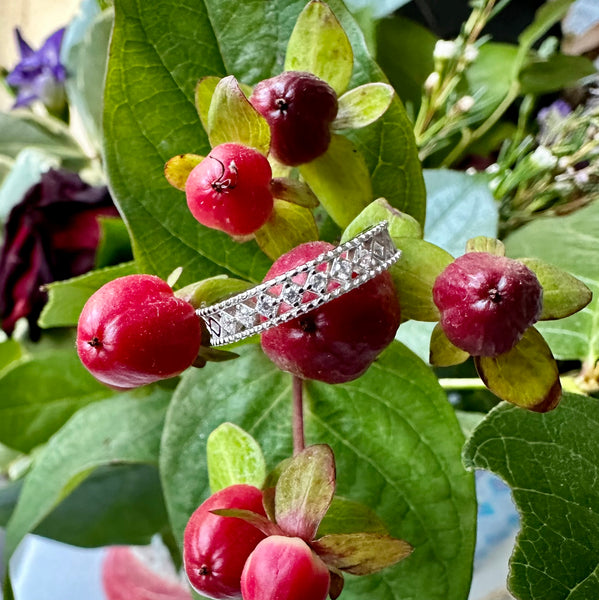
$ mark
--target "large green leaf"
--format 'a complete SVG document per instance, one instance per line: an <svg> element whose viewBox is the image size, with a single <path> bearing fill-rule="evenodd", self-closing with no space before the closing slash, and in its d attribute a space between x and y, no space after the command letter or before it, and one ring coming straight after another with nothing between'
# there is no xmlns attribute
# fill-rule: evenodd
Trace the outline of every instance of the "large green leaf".
<svg viewBox="0 0 599 600"><path fill-rule="evenodd" d="M591 365L599 358L599 204L595 203L568 216L536 220L518 230L507 238L506 247L509 255L515 258L539 258L564 270L577 277L593 291L593 300L581 311L567 318L554 321L540 322L537 327L549 344L556 358L588 360Z"/></svg>
<svg viewBox="0 0 599 600"><path fill-rule="evenodd" d="M66 422L77 410L86 405L112 396L115 393L94 379L82 365L74 349L50 351L16 361L10 364L0 378L0 441L8 446L27 453L36 446L44 442Z"/></svg>
<svg viewBox="0 0 599 600"><path fill-rule="evenodd" d="M286 44L296 19L305 4L303 0L279 0L275 2L224 0L160 0L150 3L120 0L115 3L115 21L105 93L105 156L112 190L132 232L135 255L141 270L154 272L164 277L177 266L184 266L184 283L225 272L253 280L261 280L270 263L253 242L238 245L225 234L200 226L189 213L183 193L170 187L163 174L164 163L173 156L189 152L205 155L210 149L194 105L195 84L204 76L233 74L241 81L252 84L282 71ZM399 100L395 99L382 120L352 134L352 138L364 155L372 175L375 195L386 197L393 205L424 221L424 186L410 123ZM329 3L348 33L356 57L352 86L383 78L383 74L369 56L360 29L339 0Z"/></svg>
<svg viewBox="0 0 599 600"><path fill-rule="evenodd" d="M383 600L415 598L464 600L469 589L475 526L475 502L472 478L461 467L459 456L463 439L453 411L429 369L401 344L394 343L364 375L353 383L333 386L313 382L306 386L306 415L307 443L328 443L333 448L336 459L338 492L343 496L370 506L388 527L392 535L405 539L415 547L414 554L399 565L379 574L359 579L348 578L344 596L349 600L369 597ZM234 422L258 440L271 467L291 454L291 378L274 367L256 347L243 349L242 357L231 363L213 365L187 374L174 394L165 425L161 451L161 472L167 505L176 537L180 540L189 515L210 494L205 458L207 436L224 421Z"/></svg>
<svg viewBox="0 0 599 600"><path fill-rule="evenodd" d="M487 469L496 473L509 484L522 517L522 526L512 558L509 585L511 591L519 600L588 600L599 597L599 488L596 483L599 476L599 439L596 434L599 423L599 403L596 399L566 394L558 408L552 412L544 414L531 413L504 403L490 413L475 431L465 448L465 461L468 466Z"/></svg>
<svg viewBox="0 0 599 600"><path fill-rule="evenodd" d="M82 409L51 439L27 476L16 508L6 528L6 552L10 556L25 535L33 529L97 467L113 464L133 463L156 464L164 417L170 394L157 388L152 394L139 397L130 397L124 394L105 402L95 404Z"/></svg>

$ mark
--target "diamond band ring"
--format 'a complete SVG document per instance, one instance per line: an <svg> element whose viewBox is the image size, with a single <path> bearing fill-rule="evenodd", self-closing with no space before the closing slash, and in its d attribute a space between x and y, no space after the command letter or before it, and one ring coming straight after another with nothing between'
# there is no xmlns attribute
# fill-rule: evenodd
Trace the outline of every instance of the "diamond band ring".
<svg viewBox="0 0 599 600"><path fill-rule="evenodd" d="M383 221L348 241L308 262L223 301L196 311L206 324L209 332L211 346L217 346L233 343L300 316L356 288L380 274L398 260L401 254L395 246L388 232L387 222Z"/></svg>

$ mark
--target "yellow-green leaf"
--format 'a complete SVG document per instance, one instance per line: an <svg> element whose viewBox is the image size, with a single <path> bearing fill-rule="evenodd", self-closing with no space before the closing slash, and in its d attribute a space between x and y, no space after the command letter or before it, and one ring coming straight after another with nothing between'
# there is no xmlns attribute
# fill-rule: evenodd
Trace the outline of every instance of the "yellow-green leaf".
<svg viewBox="0 0 599 600"><path fill-rule="evenodd" d="M543 288L543 309L539 320L547 320L560 319L574 314L589 304L592 298L592 292L583 282L561 269L536 258L518 259L534 272Z"/></svg>
<svg viewBox="0 0 599 600"><path fill-rule="evenodd" d="M446 367L461 364L469 358L469 354L463 350L457 347L448 339L439 323L437 323L434 328L431 335L429 359L430 364L439 367Z"/></svg>
<svg viewBox="0 0 599 600"><path fill-rule="evenodd" d="M301 175L311 188L329 215L340 227L345 228L373 199L372 185L368 169L363 157L350 140L340 135L333 134L330 145L326 153L314 160L299 167Z"/></svg>
<svg viewBox="0 0 599 600"><path fill-rule="evenodd" d="M270 129L267 122L252 106L234 77L228 76L219 81L213 93L207 118L207 131L212 147L229 142L236 142L256 149L265 155L268 153L270 145Z"/></svg>
<svg viewBox="0 0 599 600"><path fill-rule="evenodd" d="M221 78L216 76L207 76L200 79L197 84L195 90L195 106L205 131L208 132L208 115L212 98L215 90Z"/></svg>
<svg viewBox="0 0 599 600"><path fill-rule="evenodd" d="M285 61L285 71L302 71L311 72L328 83L339 95L346 90L352 75L353 65L353 51L349 40L341 25L327 4L318 0L311 0L299 16L288 43Z"/></svg>
<svg viewBox="0 0 599 600"><path fill-rule="evenodd" d="M378 198L368 205L349 225L342 234L341 243L345 242L372 226L382 221L386 220L388 224L388 230L392 239L401 238L422 238L422 229L418 221L409 215L398 210L391 206L385 198Z"/></svg>
<svg viewBox="0 0 599 600"><path fill-rule="evenodd" d="M484 252L498 256L505 256L505 246L500 240L484 236L477 236L479 237L472 238L467 241L466 248L466 252Z"/></svg>
<svg viewBox="0 0 599 600"><path fill-rule="evenodd" d="M191 304L196 308L200 308L214 304L234 294L244 291L253 285L249 282L234 278L229 277L225 275L220 275L190 284L176 291L175 295Z"/></svg>
<svg viewBox="0 0 599 600"><path fill-rule="evenodd" d="M266 464L261 448L253 437L237 425L227 422L216 428L208 437L206 450L210 489L214 493L226 487L236 484L246 484L261 487L266 476Z"/></svg>
<svg viewBox="0 0 599 600"><path fill-rule="evenodd" d="M164 168L165 177L170 184L177 189L185 192L185 185L188 177L193 168L199 164L204 158L203 156L189 153L175 156L168 160Z"/></svg>
<svg viewBox="0 0 599 600"><path fill-rule="evenodd" d="M417 238L397 238L393 240L401 253L400 260L390 267L390 272L398 294L401 308L402 320L435 321L439 320L440 314L432 298L432 288L437 277L453 260L452 256L444 250L433 244Z"/></svg>
<svg viewBox="0 0 599 600"><path fill-rule="evenodd" d="M480 377L488 388L501 399L536 412L547 412L558 405L562 392L557 365L549 347L539 332L533 327L529 327L520 341L509 352L493 357L475 357L475 364Z"/></svg>
<svg viewBox="0 0 599 600"><path fill-rule="evenodd" d="M274 260L298 245L305 242L318 240L319 235L312 211L297 204L275 199L273 211L269 219L255 234L256 241L265 254Z"/></svg>
<svg viewBox="0 0 599 600"><path fill-rule="evenodd" d="M338 115L332 125L333 129L354 129L364 127L372 123L378 119L385 113L392 101L394 92L393 87L383 82L374 82L357 87L343 94L339 99Z"/></svg>

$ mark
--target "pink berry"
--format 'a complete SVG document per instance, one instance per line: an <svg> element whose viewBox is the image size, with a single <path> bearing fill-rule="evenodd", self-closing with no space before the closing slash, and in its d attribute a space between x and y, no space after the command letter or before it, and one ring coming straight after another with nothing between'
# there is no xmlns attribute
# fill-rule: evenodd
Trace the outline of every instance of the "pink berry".
<svg viewBox="0 0 599 600"><path fill-rule="evenodd" d="M393 339L400 322L400 307L392 280L388 272L384 272L357 288L299 317L265 331L261 337L262 348L269 358L281 369L303 378L335 383L350 381L360 376ZM295 267L314 259L322 253L335 248L331 244L321 241L300 245L278 259L266 275L265 280L271 279ZM313 293L305 292L302 302L307 302L314 298Z"/></svg>
<svg viewBox="0 0 599 600"><path fill-rule="evenodd" d="M241 579L242 600L325 600L329 592L330 578L327 566L310 548L302 539L282 536L270 536L259 543L249 557L245 565Z"/></svg>
<svg viewBox="0 0 599 600"><path fill-rule="evenodd" d="M184 565L190 583L197 592L210 598L219 599L241 598L240 578L247 558L257 545L266 536L256 528L240 519L211 514L211 510L231 508L246 509L264 516L262 491L250 485L238 484L223 489L210 496L190 517L184 533Z"/></svg>
<svg viewBox="0 0 599 600"><path fill-rule="evenodd" d="M167 283L156 276L139 274L122 277L107 283L89 298L80 315L77 333L77 350L82 363L99 381L116 388L133 388L177 375L190 366L198 354L201 338L201 327L200 320L191 304L174 296L173 291Z"/></svg>
<svg viewBox="0 0 599 600"><path fill-rule="evenodd" d="M328 149L331 137L330 127L337 114L338 106L336 93L327 83L310 73L305 72L287 71L275 77L259 82L254 89L250 101L256 109L267 121L271 129L271 152L275 158L285 165L294 166L309 162L321 155Z"/></svg>
<svg viewBox="0 0 599 600"><path fill-rule="evenodd" d="M236 143L226 143L213 148L208 156L193 169L189 175L185 187L188 206L194 217L202 224L211 228L223 231L233 236L243 236L253 233L267 221L273 211L273 198L270 186L272 175L271 167L266 157L256 150Z"/></svg>
<svg viewBox="0 0 599 600"><path fill-rule="evenodd" d="M450 341L456 346L474 356L495 356L509 351L521 338L526 329L536 322L541 314L543 290L535 274L522 263L515 260L482 252L470 252L458 258L443 271L436 280L433 289L433 299L441 313L441 326Z"/></svg>

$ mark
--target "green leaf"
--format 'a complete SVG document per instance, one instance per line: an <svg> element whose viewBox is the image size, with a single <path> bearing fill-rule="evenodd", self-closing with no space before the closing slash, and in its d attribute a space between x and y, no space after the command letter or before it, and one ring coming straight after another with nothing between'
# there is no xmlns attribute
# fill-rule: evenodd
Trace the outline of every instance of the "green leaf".
<svg viewBox="0 0 599 600"><path fill-rule="evenodd" d="M494 357L478 356L473 358L480 377L489 389L500 398L532 411L545 412L554 409L560 400L562 392L557 365L545 340L534 327L529 327L519 342L509 351Z"/></svg>
<svg viewBox="0 0 599 600"><path fill-rule="evenodd" d="M18 360L23 354L23 350L19 342L11 338L9 338L0 343L0 372L14 361Z"/></svg>
<svg viewBox="0 0 599 600"><path fill-rule="evenodd" d="M124 394L107 401L91 405L77 412L62 429L54 435L27 476L16 508L6 528L6 554L10 556L24 536L38 525L62 499L69 495L95 468L109 464L130 463L157 464L158 450L169 393L156 389L144 397L129 397Z"/></svg>
<svg viewBox="0 0 599 600"><path fill-rule="evenodd" d="M388 230L392 239L407 237L412 238L422 238L422 229L417 220L410 216L395 209L383 198L378 198L367 206L348 226L344 231L341 238L341 244L356 236L364 230L385 220L388 222Z"/></svg>
<svg viewBox="0 0 599 600"><path fill-rule="evenodd" d="M211 101L215 90L221 78L216 76L204 76L197 83L194 97L196 109L205 131L208 132L208 117Z"/></svg>
<svg viewBox="0 0 599 600"><path fill-rule="evenodd" d="M427 77L434 69L433 52L437 38L430 30L414 21L398 15L394 15L388 18L379 20L376 26L377 52L377 60L401 99L407 104L411 106L415 114L421 103L422 87Z"/></svg>
<svg viewBox="0 0 599 600"><path fill-rule="evenodd" d="M133 262L123 264L92 271L86 274L68 280L51 283L46 286L49 293L49 299L43 310L39 319L38 324L43 328L74 326L77 324L83 306L91 295L106 283L120 277L136 273L137 270Z"/></svg>
<svg viewBox="0 0 599 600"><path fill-rule="evenodd" d="M352 383L336 385L310 383L305 387L307 443L327 443L333 448L337 466L337 488L340 495L369 506L387 525L391 535L405 539L416 548L414 554L398 566L367 578L347 580L344 596L349 600L372 597L382 600L398 600L419 597L423 589L427 589L427 600L463 600L469 589L474 541L476 510L472 476L463 470L459 459L463 438L453 411L430 369L402 345L394 342L362 377ZM186 372L174 395L167 416L161 451L161 472L167 505L176 538L181 542L184 528L191 513L210 494L205 463L200 458L206 453L206 438L215 427L226 421L235 423L247 431L259 442L270 465L274 465L291 454L291 378L274 367L256 347L245 347L235 363L209 364L204 370Z"/></svg>
<svg viewBox="0 0 599 600"><path fill-rule="evenodd" d="M594 203L569 215L557 218L538 219L514 232L505 240L509 256L516 257L535 257L570 273L588 286L593 294L593 300L581 311L567 318L556 321L537 323L536 325L558 359L574 359L587 360L592 366L599 357L599 264L598 260L599 236L599 203Z"/></svg>
<svg viewBox="0 0 599 600"><path fill-rule="evenodd" d="M559 91L565 88L571 87L579 80L596 72L596 68L591 60L582 56L569 56L558 53L551 56L546 60L537 60L529 63L519 73L522 94L534 94L538 95L550 92Z"/></svg>
<svg viewBox="0 0 599 600"><path fill-rule="evenodd" d="M311 188L329 215L340 227L344 228L372 201L373 193L369 171L363 157L351 141L347 138L333 133L330 145L326 153L314 160L299 167L301 175Z"/></svg>
<svg viewBox="0 0 599 600"><path fill-rule="evenodd" d="M391 566L408 556L414 549L407 543L384 534L360 532L361 533L337 534L332 534L314 541L311 546L328 565L355 575L369 575Z"/></svg>
<svg viewBox="0 0 599 600"><path fill-rule="evenodd" d="M475 104L469 112L469 118L475 123L481 122L491 115L508 93L513 82L513 71L518 51L517 46L505 43L488 42L481 46L476 60L465 70L465 75L468 85L469 93L476 98Z"/></svg>
<svg viewBox="0 0 599 600"><path fill-rule="evenodd" d="M81 148L71 135L65 124L55 119L36 116L31 111L14 111L10 113L0 112L0 154L14 158L24 148L34 148L45 151L62 159L66 166L82 168L88 161Z"/></svg>
<svg viewBox="0 0 599 600"><path fill-rule="evenodd" d="M453 257L444 250L435 245L423 240L415 238L397 238L393 240L401 253L399 260L389 268L400 301L402 320L414 319L420 321L437 321L440 317L439 311L433 301L432 292L435 280L448 265L453 261Z"/></svg>
<svg viewBox="0 0 599 600"><path fill-rule="evenodd" d="M0 379L0 441L10 447L27 453L36 446L46 441L77 411L86 405L113 396L115 393L97 381L82 365L74 349L49 351L14 362L2 372Z"/></svg>
<svg viewBox="0 0 599 600"><path fill-rule="evenodd" d="M51 511L33 531L38 535L65 543L82 547L95 547L119 544L145 545L150 543L152 538L157 532L164 531L169 526L158 472L155 466L141 464L100 466Z"/></svg>
<svg viewBox="0 0 599 600"><path fill-rule="evenodd" d="M487 469L497 474L510 486L522 518L521 529L511 561L509 581L510 590L519 600L587 600L599 596L599 489L596 484L599 473L599 440L596 434L599 423L599 403L593 398L565 394L560 406L552 412L540 415L504 403L493 410L475 431L464 449L464 460L467 467Z"/></svg>
<svg viewBox="0 0 599 600"><path fill-rule="evenodd" d="M457 347L450 342L439 323L437 323L432 332L430 340L430 345L429 364L439 367L447 367L457 365L466 361L470 355L466 352Z"/></svg>
<svg viewBox="0 0 599 600"><path fill-rule="evenodd" d="M536 11L533 23L526 28L519 36L520 51L527 50L553 26L563 18L574 0L554 0L550 2L546 2Z"/></svg>
<svg viewBox="0 0 599 600"><path fill-rule="evenodd" d="M437 169L424 171L427 190L427 220L424 232L425 239L441 247L456 257L464 253L467 240L476 236L497 237L498 209L485 177L468 175L464 173L445 169Z"/></svg>
<svg viewBox="0 0 599 600"><path fill-rule="evenodd" d="M256 149L264 155L268 154L270 143L270 127L264 118L250 103L233 76L228 76L219 81L213 93L207 118L207 131L212 147L231 142L239 143Z"/></svg>
<svg viewBox="0 0 599 600"><path fill-rule="evenodd" d="M310 72L327 82L338 94L342 94L347 88L352 75L353 65L353 53L351 44L343 28L333 12L326 3L319 0L311 0L306 6L299 16L289 40L286 53L284 70Z"/></svg>
<svg viewBox="0 0 599 600"><path fill-rule="evenodd" d="M185 191L185 187L188 176L191 172L205 157L197 154L187 153L173 157L166 162L164 169L164 173L167 180L173 187L181 191Z"/></svg>
<svg viewBox="0 0 599 600"><path fill-rule="evenodd" d="M287 535L299 537L307 541L313 539L319 526L331 503L335 492L335 461L331 448L325 444L320 444L307 447L291 459L281 474L276 485L275 496L275 521L284 531Z"/></svg>
<svg viewBox="0 0 599 600"><path fill-rule="evenodd" d="M199 308L212 305L230 296L241 292L252 287L250 283L222 275L200 281L176 291L175 295L179 298L183 299L192 304L195 308Z"/></svg>
<svg viewBox="0 0 599 600"><path fill-rule="evenodd" d="M184 266L183 285L218 274L233 274L251 281L261 281L271 262L253 242L238 245L225 234L200 226L187 209L184 196L169 185L163 174L164 163L173 156L189 152L205 155L211 147L197 114L194 95L197 81L203 77L233 74L239 80L251 84L279 73L288 39L298 16L305 4L304 0L276 0L276 7L261 0L199 0L191 8L173 0L158 0L150 5L132 0L120 0L115 7L115 22L105 90L105 158L112 191L130 228L136 260L141 271L155 273L164 278L177 266ZM395 98L383 118L368 127L352 132L351 138L364 156L373 181L375 197L384 196L394 206L423 222L425 207L424 186L411 124L399 100ZM384 75L369 55L361 31L340 0L331 0L330 4L351 40L355 61L352 85L384 80Z"/></svg>
<svg viewBox="0 0 599 600"><path fill-rule="evenodd" d="M122 219L113 217L99 217L98 222L100 226L100 238L96 252L96 268L101 268L131 261L133 257L129 235L126 225Z"/></svg>
<svg viewBox="0 0 599 600"><path fill-rule="evenodd" d="M302 206L281 200L275 200L272 214L264 225L255 232L256 241L265 254L274 260L302 243L319 240L319 232L311 210Z"/></svg>
<svg viewBox="0 0 599 600"><path fill-rule="evenodd" d="M346 129L354 129L364 127L376 121L386 112L393 98L394 90L390 85L379 82L359 86L343 94L339 99L339 107L337 116L332 125L333 129L341 130Z"/></svg>
<svg viewBox="0 0 599 600"><path fill-rule="evenodd" d="M488 253L493 255L502 257L505 256L505 245L499 239L483 236L478 236L468 240L466 244L466 253L473 252L479 252Z"/></svg>
<svg viewBox="0 0 599 600"><path fill-rule="evenodd" d="M575 313L587 306L592 299L592 292L585 284L568 273L554 266L537 259L518 259L534 272L543 288L543 308L540 320L562 319Z"/></svg>
<svg viewBox="0 0 599 600"><path fill-rule="evenodd" d="M388 533L384 524L370 507L355 501L335 495L333 499L328 511L321 522L317 533L317 537L322 537L331 534L364 532L379 533Z"/></svg>
<svg viewBox="0 0 599 600"><path fill-rule="evenodd" d="M231 485L243 483L261 488L266 476L266 465L262 451L259 445L252 436L239 427L231 423L223 423L212 432L208 438L206 450L210 490L214 493Z"/></svg>
<svg viewBox="0 0 599 600"><path fill-rule="evenodd" d="M71 24L65 36L71 43L66 47L61 48L61 61L65 66L69 75L66 79L65 83L69 104L76 109L81 119L88 138L98 152L102 147L102 118L104 81L108 56L109 43L114 17L114 12L112 8L105 11L97 11L96 15L77 15L76 20L81 22ZM72 38L73 27L80 27L84 29L75 42ZM87 2L88 13L92 2Z"/></svg>

